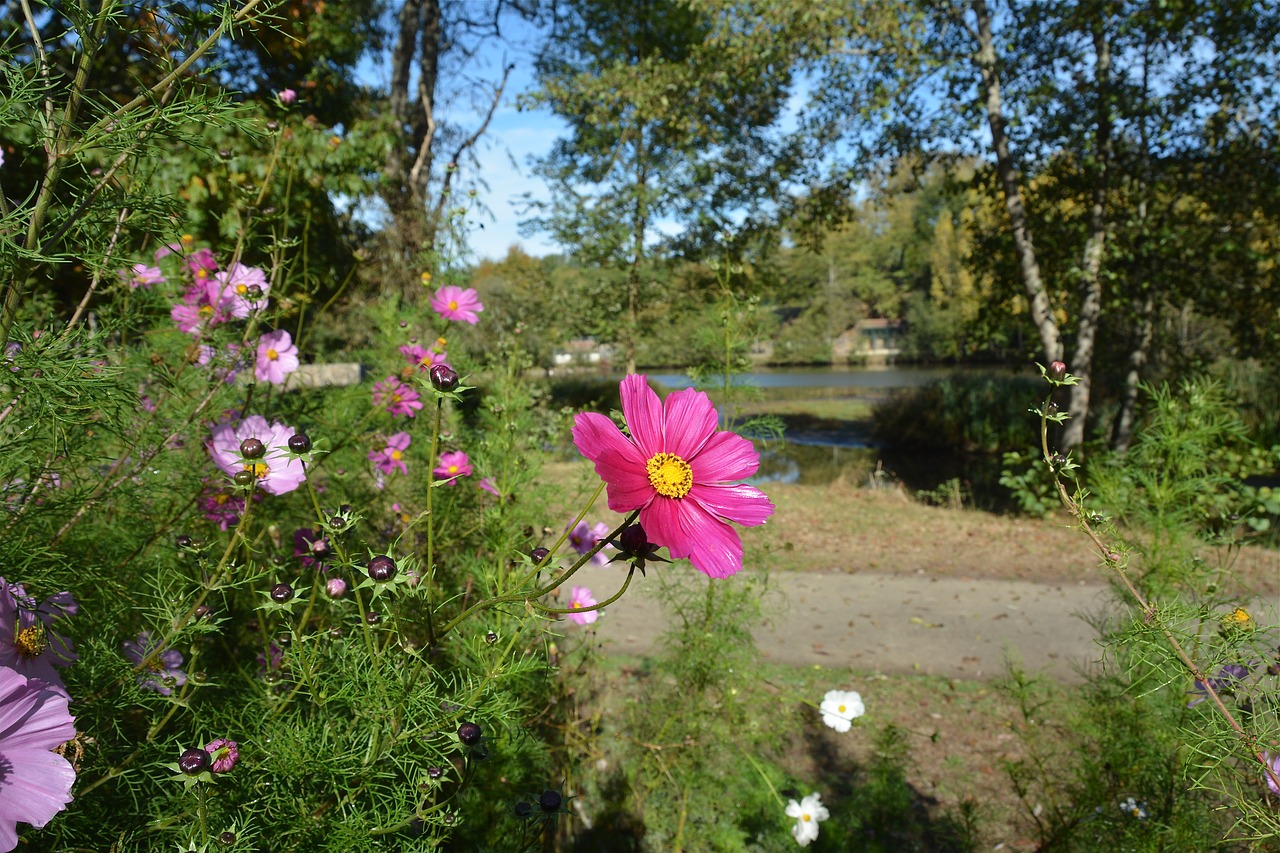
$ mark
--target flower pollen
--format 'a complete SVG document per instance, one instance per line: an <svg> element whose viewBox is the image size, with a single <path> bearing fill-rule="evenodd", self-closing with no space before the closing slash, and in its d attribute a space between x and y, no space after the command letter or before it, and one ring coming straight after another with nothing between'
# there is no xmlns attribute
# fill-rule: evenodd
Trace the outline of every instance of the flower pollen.
<svg viewBox="0 0 1280 853"><path fill-rule="evenodd" d="M30 659L38 658L45 650L47 646L43 624L38 622L37 623L17 631L14 640L14 647L21 656Z"/></svg>
<svg viewBox="0 0 1280 853"><path fill-rule="evenodd" d="M266 349L266 354L268 359L274 361L279 358L279 354L277 350L270 348Z"/></svg>
<svg viewBox="0 0 1280 853"><path fill-rule="evenodd" d="M258 479L263 479L269 474L270 470L269 466L261 462L255 463L247 463L243 466L245 471L249 471Z"/></svg>
<svg viewBox="0 0 1280 853"><path fill-rule="evenodd" d="M663 452L655 454L647 461L646 466L649 481L657 493L665 497L678 499L686 496L691 490L693 483L692 469L687 461L677 455Z"/></svg>

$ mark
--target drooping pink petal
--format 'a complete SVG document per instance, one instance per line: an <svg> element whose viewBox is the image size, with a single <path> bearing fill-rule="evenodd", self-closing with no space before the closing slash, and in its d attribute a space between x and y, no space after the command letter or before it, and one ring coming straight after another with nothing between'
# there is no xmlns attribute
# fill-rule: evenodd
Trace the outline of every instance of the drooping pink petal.
<svg viewBox="0 0 1280 853"><path fill-rule="evenodd" d="M688 557L696 569L713 578L726 578L741 570L743 550L739 535L728 523L713 516L693 500L675 500L658 497L640 513L640 521L650 541L668 549L674 559Z"/></svg>
<svg viewBox="0 0 1280 853"><path fill-rule="evenodd" d="M719 432L707 440L698 454L686 460L690 463L695 483L716 483L744 479L755 474L759 466L759 455L749 440L730 432Z"/></svg>
<svg viewBox="0 0 1280 853"><path fill-rule="evenodd" d="M746 526L762 525L774 511L775 507L764 493L754 487L744 484L707 484L695 483L686 499L694 500L710 513L721 518Z"/></svg>
<svg viewBox="0 0 1280 853"><path fill-rule="evenodd" d="M69 793L75 779L75 770L65 758L46 749L11 749L5 746L6 779L12 783L3 786L4 814L7 819L25 822L37 828L42 827L74 798Z"/></svg>
<svg viewBox="0 0 1280 853"><path fill-rule="evenodd" d="M718 424L718 418L714 407L705 393L690 388L668 395L664 405L665 450L679 456L687 461L694 457L716 431Z"/></svg>
<svg viewBox="0 0 1280 853"><path fill-rule="evenodd" d="M663 408L658 396L648 385L645 375L631 374L623 379L620 388L622 409L628 427L645 460L664 450L664 437Z"/></svg>
<svg viewBox="0 0 1280 853"><path fill-rule="evenodd" d="M616 512L629 512L646 504L654 496L654 490L645 473L645 459L638 448L626 439L610 419L597 413L578 413L572 432L575 444L583 455L594 463L597 473L606 482L609 508Z"/></svg>

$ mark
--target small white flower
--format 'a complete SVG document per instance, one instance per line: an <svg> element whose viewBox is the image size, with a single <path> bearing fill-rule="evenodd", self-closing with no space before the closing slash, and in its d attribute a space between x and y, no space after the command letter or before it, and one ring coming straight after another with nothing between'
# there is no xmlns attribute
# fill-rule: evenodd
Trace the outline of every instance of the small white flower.
<svg viewBox="0 0 1280 853"><path fill-rule="evenodd" d="M787 816L796 819L797 823L792 829L792 833L800 847L805 847L818 838L820 821L828 819L830 815L828 809L822 805L819 794L815 793L805 797L799 804L794 800L790 800L786 808Z"/></svg>
<svg viewBox="0 0 1280 853"><path fill-rule="evenodd" d="M1146 807L1147 803L1144 801L1140 803L1136 801L1134 797L1129 797L1127 800L1119 804L1121 811L1139 820L1146 820L1149 815Z"/></svg>
<svg viewBox="0 0 1280 853"><path fill-rule="evenodd" d="M854 691L843 691L833 690L826 693L820 707L824 724L841 733L849 731L851 727L851 721L865 713L865 707L860 694Z"/></svg>

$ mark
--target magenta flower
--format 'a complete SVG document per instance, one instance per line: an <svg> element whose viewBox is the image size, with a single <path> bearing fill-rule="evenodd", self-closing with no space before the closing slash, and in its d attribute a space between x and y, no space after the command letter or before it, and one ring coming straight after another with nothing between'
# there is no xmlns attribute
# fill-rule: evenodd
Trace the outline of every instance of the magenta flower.
<svg viewBox="0 0 1280 853"><path fill-rule="evenodd" d="M178 650L170 648L153 657L147 665L136 677L140 689L152 691L164 696L171 696L173 687L185 685L188 676L181 669L183 662L183 656ZM149 657L156 647L150 631L142 631L135 640L123 642L123 654L136 667Z"/></svg>
<svg viewBox="0 0 1280 853"><path fill-rule="evenodd" d="M296 91L290 88L287 88L276 93L276 97L282 105L287 106L292 105L296 101L298 96Z"/></svg>
<svg viewBox="0 0 1280 853"><path fill-rule="evenodd" d="M579 554L585 554L591 551L599 540L606 538L609 534L610 530L609 526L602 521L593 526L588 526L584 520L569 532L568 540L572 548ZM604 551L611 546L605 546L591 558L591 562L597 565L604 566L609 562L609 557Z"/></svg>
<svg viewBox="0 0 1280 853"><path fill-rule="evenodd" d="M299 528L294 532L294 556L299 557L303 566L311 567L324 560L330 553L331 549L329 541L321 529Z"/></svg>
<svg viewBox="0 0 1280 853"><path fill-rule="evenodd" d="M286 375L297 370L299 365L298 350L287 331L280 330L264 334L258 341L255 375L258 380L278 385L283 383Z"/></svg>
<svg viewBox="0 0 1280 853"><path fill-rule="evenodd" d="M484 310L483 304L478 300L476 291L472 288L463 289L450 285L442 288L435 293L431 300L431 307L447 320L465 322L472 325L478 324L478 313Z"/></svg>
<svg viewBox="0 0 1280 853"><path fill-rule="evenodd" d="M497 497L501 497L501 493L497 487L495 481L490 477L486 477L481 479L480 479L477 485L481 489L492 494Z"/></svg>
<svg viewBox="0 0 1280 853"><path fill-rule="evenodd" d="M456 485L457 478L472 475L473 469L466 453L461 451L441 453L439 466L432 470L436 479L449 481L450 486Z"/></svg>
<svg viewBox="0 0 1280 853"><path fill-rule="evenodd" d="M53 751L76 736L74 721L68 710L68 697L36 679L29 679L14 670L0 667L0 786L0 851L10 852L18 846L17 824L21 821L39 829L72 801L71 790L77 773L69 761Z"/></svg>
<svg viewBox="0 0 1280 853"><path fill-rule="evenodd" d="M219 265L212 251L207 248L202 248L193 252L184 259L184 264L197 283L202 283L211 278L212 274L218 270Z"/></svg>
<svg viewBox="0 0 1280 853"><path fill-rule="evenodd" d="M642 375L628 375L621 383L622 408L631 436L626 438L607 416L594 413L578 413L572 435L580 452L594 463L597 472L606 483L609 508L622 514L640 510L639 520L650 542L666 547L674 558L689 557L695 568L714 578L728 577L742 568L743 547L739 536L729 521L748 526L763 524L775 509L765 494L751 486L728 482L752 476L759 466L759 456L750 441L730 432L717 430L717 413L706 394L689 388L669 395L663 406Z"/></svg>
<svg viewBox="0 0 1280 853"><path fill-rule="evenodd" d="M374 462L376 468L384 474L391 474L398 470L400 473L407 474L407 466L403 460L404 454L411 442L411 436L406 432L399 432L385 439L385 446L378 450L371 450L368 455L369 459Z"/></svg>
<svg viewBox="0 0 1280 853"><path fill-rule="evenodd" d="M402 345L399 349L410 365L427 371L431 366L446 362L446 356L445 352L435 352L416 344Z"/></svg>
<svg viewBox="0 0 1280 853"><path fill-rule="evenodd" d="M389 376L384 380L374 385L372 391L373 402L375 406L385 407L390 415L394 417L402 415L413 417L417 410L424 408L417 391L394 376Z"/></svg>
<svg viewBox="0 0 1280 853"><path fill-rule="evenodd" d="M211 457L219 469L231 476L242 470L254 472L260 487L269 494L280 495L297 489L306 479L306 473L301 460L289 452L288 440L297 430L277 422L269 424L261 415L251 415L234 427L229 423L223 423L214 427L207 445ZM265 456L255 460L244 459L240 451L241 442L249 438L257 438L266 446Z"/></svg>
<svg viewBox="0 0 1280 853"><path fill-rule="evenodd" d="M220 301L221 288L215 281L202 281L193 285L185 292L181 302L171 308L171 317L180 330L187 333L199 334L203 329L223 323L230 319L230 315L222 308Z"/></svg>
<svg viewBox="0 0 1280 853"><path fill-rule="evenodd" d="M266 296L271 288L265 274L261 269L236 263L227 271L215 273L214 279L219 289L218 305L227 313L236 318L247 318L251 312L263 309L267 306Z"/></svg>
<svg viewBox="0 0 1280 853"><path fill-rule="evenodd" d="M131 289L149 289L154 284L162 283L167 281L158 267L150 267L141 263L133 264L132 270L121 270L118 274L121 280L127 282Z"/></svg>
<svg viewBox="0 0 1280 853"><path fill-rule="evenodd" d="M326 583L326 592L330 597L335 599L343 597L347 590L347 584L345 580L341 578L334 577L329 579Z"/></svg>
<svg viewBox="0 0 1280 853"><path fill-rule="evenodd" d="M77 613L78 607L70 593L64 591L48 597L39 603L19 584L11 584L0 576L0 669L11 669L26 677L45 682L50 689L66 694L62 679L54 668L68 666L77 659L70 640L53 630L54 622ZM3 792L4 776L0 772L0 792Z"/></svg>
<svg viewBox="0 0 1280 853"><path fill-rule="evenodd" d="M238 761L239 755L237 742L220 738L212 741L204 747L209 754L212 760L210 768L211 772L217 774L230 771Z"/></svg>
<svg viewBox="0 0 1280 853"><path fill-rule="evenodd" d="M245 499L232 494L229 490L217 487L211 484L207 484L205 490L197 500L197 505L206 519L217 524L221 530L226 530L239 523L245 507Z"/></svg>
<svg viewBox="0 0 1280 853"><path fill-rule="evenodd" d="M571 610L594 606L598 603L594 598L589 588L576 586L571 589L569 608ZM591 610L584 612L571 612L566 615L568 620L581 625L594 623L600 615L598 610Z"/></svg>

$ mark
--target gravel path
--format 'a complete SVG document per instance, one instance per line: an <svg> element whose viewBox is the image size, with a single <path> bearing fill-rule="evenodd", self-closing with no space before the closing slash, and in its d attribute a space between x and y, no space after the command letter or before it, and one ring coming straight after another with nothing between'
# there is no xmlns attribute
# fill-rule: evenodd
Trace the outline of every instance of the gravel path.
<svg viewBox="0 0 1280 853"><path fill-rule="evenodd" d="M1063 681L1080 681L1085 670L1103 657L1094 630L1083 617L1104 613L1110 602L1110 591L1097 584L1054 585L1012 580L931 578L924 576L893 576L869 574L791 573L774 575L778 593L774 596L771 623L754 632L766 660L793 665L818 664L900 674L919 673L966 679L991 679L1004 674L1006 657L1016 656L1029 672L1043 672ZM656 581L637 576L627 594L594 624L605 651L638 655L649 653L665 624L663 612L652 593ZM591 567L582 569L573 582L590 587L599 599L611 595L624 576L617 567Z"/></svg>

